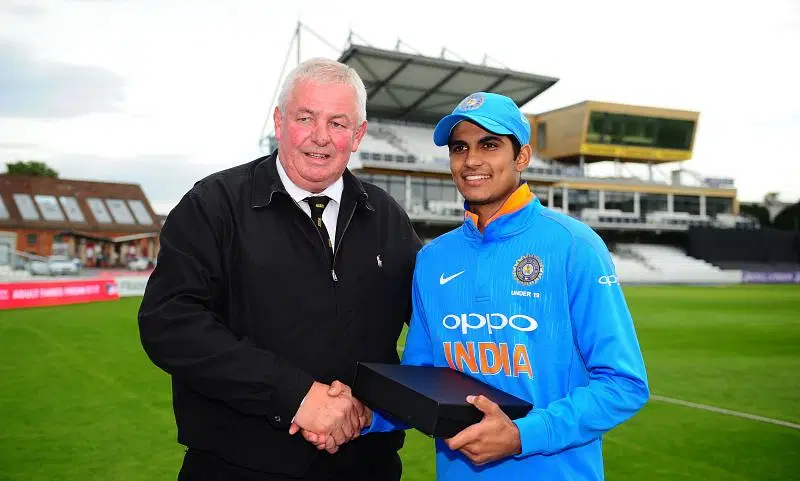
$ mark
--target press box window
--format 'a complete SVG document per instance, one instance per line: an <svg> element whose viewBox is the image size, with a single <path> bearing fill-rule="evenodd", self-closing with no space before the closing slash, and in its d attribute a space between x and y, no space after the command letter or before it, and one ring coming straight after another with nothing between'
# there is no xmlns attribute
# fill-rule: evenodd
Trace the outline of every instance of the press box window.
<svg viewBox="0 0 800 481"><path fill-rule="evenodd" d="M547 125L545 121L541 123L537 124L537 145L539 151L543 151L547 149Z"/></svg>

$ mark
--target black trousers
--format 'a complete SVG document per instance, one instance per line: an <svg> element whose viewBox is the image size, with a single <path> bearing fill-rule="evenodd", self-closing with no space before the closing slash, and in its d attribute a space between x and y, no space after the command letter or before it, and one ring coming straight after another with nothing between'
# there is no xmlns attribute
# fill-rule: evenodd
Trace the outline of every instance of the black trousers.
<svg viewBox="0 0 800 481"><path fill-rule="evenodd" d="M379 460L373 459L365 459L355 469L344 472L336 472L335 465L330 458L322 458L313 464L305 477L299 478L260 472L231 464L217 457L210 453L188 449L185 455L181 469L178 476L178 481L400 481L402 470L401 460L397 452L388 458Z"/></svg>

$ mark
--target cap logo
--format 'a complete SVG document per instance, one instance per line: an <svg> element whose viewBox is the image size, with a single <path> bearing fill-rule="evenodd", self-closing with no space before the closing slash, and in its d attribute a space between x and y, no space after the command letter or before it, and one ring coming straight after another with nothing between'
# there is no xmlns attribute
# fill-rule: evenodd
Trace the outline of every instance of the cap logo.
<svg viewBox="0 0 800 481"><path fill-rule="evenodd" d="M483 103L485 98L483 94L479 93L475 93L470 95L461 101L458 106L456 110L463 111L467 111L474 110L480 107Z"/></svg>

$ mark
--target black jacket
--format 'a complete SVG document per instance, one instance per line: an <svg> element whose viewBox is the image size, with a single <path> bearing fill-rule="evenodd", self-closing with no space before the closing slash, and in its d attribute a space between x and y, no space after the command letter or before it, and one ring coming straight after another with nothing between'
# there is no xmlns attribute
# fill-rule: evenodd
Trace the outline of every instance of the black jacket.
<svg viewBox="0 0 800 481"><path fill-rule="evenodd" d="M421 243L402 208L385 192L346 173L336 232L333 274L328 253L311 220L290 198L278 176L274 154L210 176L196 183L169 215L161 232L161 248L157 266L149 280L139 313L140 336L145 350L154 363L172 376L174 408L180 444L210 453L233 464L265 472L302 476L313 462L325 462L343 474L359 463L395 457L404 440L403 432L363 435L333 455L319 452L299 435L288 436L290 421L313 380L328 383L338 379L350 385L354 377L356 361L399 363L395 345L403 325L410 317L410 289L415 257Z"/></svg>

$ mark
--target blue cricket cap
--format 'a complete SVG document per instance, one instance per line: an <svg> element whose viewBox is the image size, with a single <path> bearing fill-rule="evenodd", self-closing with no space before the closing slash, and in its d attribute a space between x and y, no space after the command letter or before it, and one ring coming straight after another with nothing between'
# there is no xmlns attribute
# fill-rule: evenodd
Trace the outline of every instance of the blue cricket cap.
<svg viewBox="0 0 800 481"><path fill-rule="evenodd" d="M433 138L436 146L447 146L453 128L463 120L470 120L490 132L500 135L513 135L522 145L529 144L531 131L529 121L511 98L499 94L483 92L476 92L463 99L455 108L452 113L446 116L439 121L435 128Z"/></svg>

